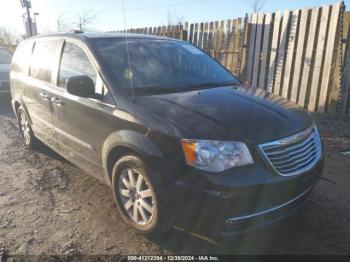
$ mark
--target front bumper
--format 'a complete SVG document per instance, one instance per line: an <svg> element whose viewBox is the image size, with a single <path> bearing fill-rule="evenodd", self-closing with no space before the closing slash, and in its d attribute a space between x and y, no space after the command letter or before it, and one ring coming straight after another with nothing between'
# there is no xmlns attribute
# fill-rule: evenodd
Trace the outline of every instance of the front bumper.
<svg viewBox="0 0 350 262"><path fill-rule="evenodd" d="M314 188L314 185L305 191L293 198L286 202L270 208L258 212L230 218L227 218L224 222L224 227L222 231L221 230L221 235L226 236L230 236L243 233L259 227L266 226L275 223L289 215L294 212L298 209L307 201L308 197L311 193Z"/></svg>
<svg viewBox="0 0 350 262"><path fill-rule="evenodd" d="M273 223L283 218L301 206L307 199L322 173L323 165L323 160L320 160L314 168L308 172L300 175L285 177L275 174L269 170L260 165L255 165L248 167L237 169L236 174L228 174L215 177L204 174L198 174L186 175L187 179L176 182L174 193L177 210L176 214L182 224L200 229L201 232L213 235L217 235L226 236L238 234L263 226Z"/></svg>

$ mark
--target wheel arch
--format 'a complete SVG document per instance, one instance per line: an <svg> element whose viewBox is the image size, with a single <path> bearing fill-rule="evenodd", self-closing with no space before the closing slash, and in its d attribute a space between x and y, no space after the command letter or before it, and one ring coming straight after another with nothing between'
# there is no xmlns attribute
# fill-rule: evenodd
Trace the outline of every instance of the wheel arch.
<svg viewBox="0 0 350 262"><path fill-rule="evenodd" d="M19 107L22 107L26 114L28 118L30 124L33 125L32 120L28 111L24 104L22 103L17 99L16 100L12 100L12 104L13 110L17 119L18 119L18 111Z"/></svg>
<svg viewBox="0 0 350 262"><path fill-rule="evenodd" d="M117 160L121 157L128 154L132 154L138 156L144 160L148 161L153 158L157 158L161 159L165 157L164 156L161 150L150 138L143 134L132 130L123 130L110 134L103 144L102 149L102 164L105 174L105 178L107 183L111 186L112 170L114 165Z"/></svg>
<svg viewBox="0 0 350 262"><path fill-rule="evenodd" d="M17 117L18 117L18 110L21 105L18 101L14 101L13 106L14 111Z"/></svg>

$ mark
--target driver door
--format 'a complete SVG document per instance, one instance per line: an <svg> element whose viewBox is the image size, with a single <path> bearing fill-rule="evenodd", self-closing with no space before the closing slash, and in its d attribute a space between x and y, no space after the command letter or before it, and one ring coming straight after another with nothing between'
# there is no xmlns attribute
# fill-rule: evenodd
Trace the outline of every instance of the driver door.
<svg viewBox="0 0 350 262"><path fill-rule="evenodd" d="M70 94L66 91L65 86L66 79L72 76L83 75L89 76L95 82L95 89L98 75L86 52L76 43L65 41L63 44L63 50L58 68L57 83L56 89L52 91L53 122L54 124L54 134L56 142L56 149L60 152L69 160L80 167L88 173L93 175L97 178L103 180L102 175L102 168L100 156L100 145L99 141L100 133L100 121L101 117L100 102L95 99L78 97ZM102 81L98 81L98 85L101 85Z"/></svg>

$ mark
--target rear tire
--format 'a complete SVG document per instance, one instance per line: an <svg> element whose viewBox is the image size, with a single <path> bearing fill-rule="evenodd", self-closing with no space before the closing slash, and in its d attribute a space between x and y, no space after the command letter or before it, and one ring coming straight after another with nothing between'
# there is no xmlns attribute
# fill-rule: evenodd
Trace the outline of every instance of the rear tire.
<svg viewBox="0 0 350 262"><path fill-rule="evenodd" d="M29 119L25 111L22 106L20 106L17 111L18 121L19 127L25 146L29 148L34 148L38 143L37 139L35 137L31 127Z"/></svg>
<svg viewBox="0 0 350 262"><path fill-rule="evenodd" d="M170 206L167 202L167 198L161 187L158 174L153 169L148 166L137 156L129 155L120 158L115 164L113 170L112 177L113 193L121 216L125 223L126 223L135 229L138 233L154 237L159 237L161 236L171 229L172 224L170 223L168 208Z"/></svg>

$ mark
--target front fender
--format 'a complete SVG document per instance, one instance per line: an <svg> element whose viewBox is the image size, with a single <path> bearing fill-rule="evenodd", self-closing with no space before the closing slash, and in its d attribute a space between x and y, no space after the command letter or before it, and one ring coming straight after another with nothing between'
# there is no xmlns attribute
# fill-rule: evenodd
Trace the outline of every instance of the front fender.
<svg viewBox="0 0 350 262"><path fill-rule="evenodd" d="M116 148L121 147L128 148L133 151L137 153L143 157L147 159L156 158L165 158L162 152L156 144L145 134L140 133L132 130L121 130L110 134L104 142L102 148L101 152L102 156L102 165L104 170L106 182L110 183L110 178L108 172L108 157L111 151Z"/></svg>

